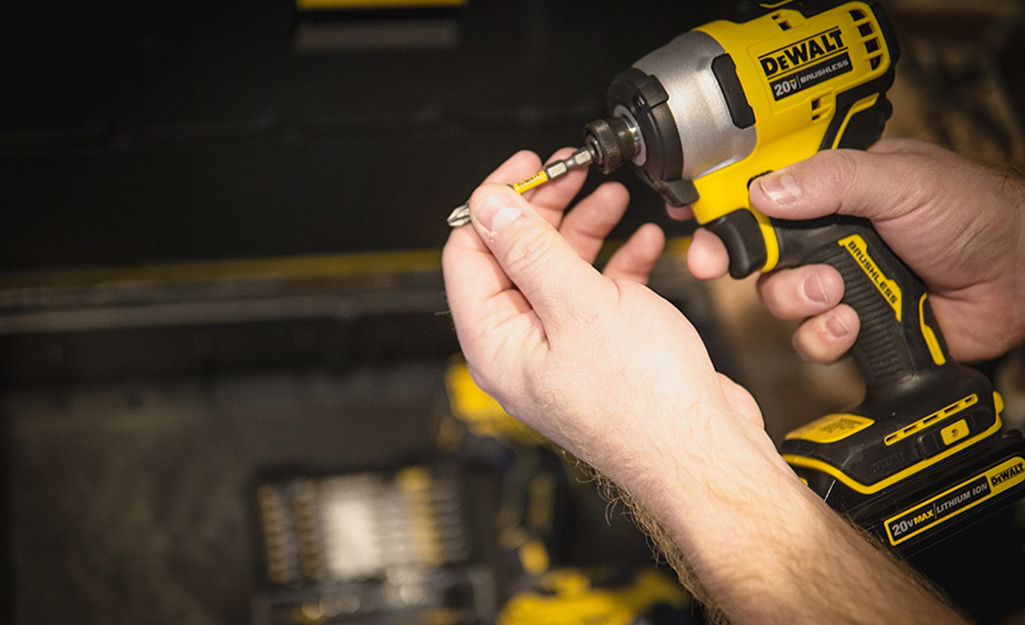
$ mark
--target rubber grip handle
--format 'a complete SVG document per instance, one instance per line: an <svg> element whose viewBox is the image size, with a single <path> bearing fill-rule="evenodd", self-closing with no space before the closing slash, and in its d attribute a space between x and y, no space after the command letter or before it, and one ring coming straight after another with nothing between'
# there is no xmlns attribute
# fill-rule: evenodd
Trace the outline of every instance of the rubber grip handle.
<svg viewBox="0 0 1025 625"><path fill-rule="evenodd" d="M861 327L851 353L866 383L866 396L878 395L908 384L915 379L929 378L950 360L944 340L933 316L922 281L890 249L867 220L834 215L817 220L799 221L772 220L780 249L779 268L822 263L835 267L842 276L845 287L843 302L851 306L859 315Z"/></svg>

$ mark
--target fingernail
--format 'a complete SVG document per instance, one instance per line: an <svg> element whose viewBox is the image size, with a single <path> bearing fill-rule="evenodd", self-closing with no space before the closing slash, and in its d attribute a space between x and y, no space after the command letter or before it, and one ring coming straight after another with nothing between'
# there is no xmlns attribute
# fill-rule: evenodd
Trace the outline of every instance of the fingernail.
<svg viewBox="0 0 1025 625"><path fill-rule="evenodd" d="M804 294L810 301L821 304L827 302L827 296L820 279L817 274L813 274L804 281L803 288Z"/></svg>
<svg viewBox="0 0 1025 625"><path fill-rule="evenodd" d="M827 330L833 337L838 339L843 338L851 331L846 324L837 316L833 315L827 320L826 325Z"/></svg>
<svg viewBox="0 0 1025 625"><path fill-rule="evenodd" d="M475 211L478 220L487 230L497 233L523 214L514 197L504 193L495 193L484 198Z"/></svg>
<svg viewBox="0 0 1025 625"><path fill-rule="evenodd" d="M762 189L771 200L777 204L784 205L792 203L800 197L802 192L801 188L796 178L790 172L776 172L757 178Z"/></svg>

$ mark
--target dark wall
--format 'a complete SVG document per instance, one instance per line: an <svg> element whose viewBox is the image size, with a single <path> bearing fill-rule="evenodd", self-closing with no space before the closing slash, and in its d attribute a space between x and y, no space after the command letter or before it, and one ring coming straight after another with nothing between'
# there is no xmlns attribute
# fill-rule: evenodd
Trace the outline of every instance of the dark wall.
<svg viewBox="0 0 1025 625"><path fill-rule="evenodd" d="M543 154L580 142L583 124L604 113L607 82L642 55L709 17L705 2L470 1L458 11L322 15L306 23L287 0L187 0L180 2L35 4L0 16L0 271L441 247L449 230L443 220L486 174L514 151L527 147ZM118 284L72 292L68 301L7 299L9 309L70 309L71 326L0 336L0 483L0 622L249 622L250 570L246 483L257 468L286 465L352 467L430 446L428 423L440 387L441 363L457 350L439 284L371 276L337 284L213 280L195 287ZM455 29L453 46L311 52L295 45L307 27L412 27L442 23ZM662 215L661 202L629 176L622 176L641 198L626 227ZM164 305L198 311L196 318L162 325L146 315ZM74 312L97 309L111 327L74 326ZM229 386L242 403L236 420L216 397ZM68 406L108 397L82 414ZM11 387L30 387L21 405ZM223 307L244 311L225 321Z"/></svg>
<svg viewBox="0 0 1025 625"><path fill-rule="evenodd" d="M443 219L498 162L522 147L543 153L580 142L582 124L605 113L604 96L610 78L650 50L709 18L709 3L668 1L638 3L565 1L469 2L458 10L320 15L314 24L352 26L397 21L400 26L446 21L457 33L452 47L311 52L296 46L296 33L306 22L286 0L218 1L133 5L79 3L60 9L38 5L12 20L2 59L4 90L0 112L0 270L6 269L438 247L447 235ZM656 199L630 179L631 186L655 208L636 210L630 224L659 216Z"/></svg>

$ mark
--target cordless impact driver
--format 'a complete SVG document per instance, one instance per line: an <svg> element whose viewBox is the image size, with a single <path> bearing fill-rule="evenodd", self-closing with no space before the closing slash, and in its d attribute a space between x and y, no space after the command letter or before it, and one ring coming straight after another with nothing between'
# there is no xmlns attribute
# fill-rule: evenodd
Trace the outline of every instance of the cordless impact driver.
<svg viewBox="0 0 1025 625"><path fill-rule="evenodd" d="M871 1L825 1L764 4L733 20L719 20L691 30L644 57L612 80L608 95L610 116L585 126L586 157L605 174L628 164L672 206L692 205L698 223L721 238L729 254L729 273L734 277L818 262L834 266L844 278L845 302L858 312L862 327L851 352L866 385L863 403L847 412L828 415L786 435L781 454L803 480L830 505L897 550L911 554L1025 496L1025 446L1019 432L1002 430L1002 401L984 374L951 360L921 280L889 249L866 220L836 215L808 221L785 221L767 217L751 207L747 188L755 178L830 148L866 149L879 138L893 109L885 94L892 84L900 46L883 8Z"/></svg>

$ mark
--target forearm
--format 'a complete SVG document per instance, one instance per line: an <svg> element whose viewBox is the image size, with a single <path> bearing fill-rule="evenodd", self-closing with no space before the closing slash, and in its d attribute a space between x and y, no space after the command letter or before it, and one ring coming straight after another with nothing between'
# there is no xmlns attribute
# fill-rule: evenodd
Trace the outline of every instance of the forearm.
<svg viewBox="0 0 1025 625"><path fill-rule="evenodd" d="M1017 235L1012 251L1017 254L1010 267L1019 268L1010 272L1010 279L1014 281L1015 297L1012 303L1013 309L1013 318L1017 320L1017 345L1025 345L1025 272L1019 269L1025 267L1025 178L1008 174L1006 191L1013 199L1011 213L1011 228Z"/></svg>
<svg viewBox="0 0 1025 625"><path fill-rule="evenodd" d="M720 607L733 625L749 623L838 623L962 624L966 622L888 553L883 551L847 523L798 480L772 448L767 438L735 419L732 425L707 434L698 458L692 450L681 450L675 471L649 481L638 495L676 546L712 600Z"/></svg>

